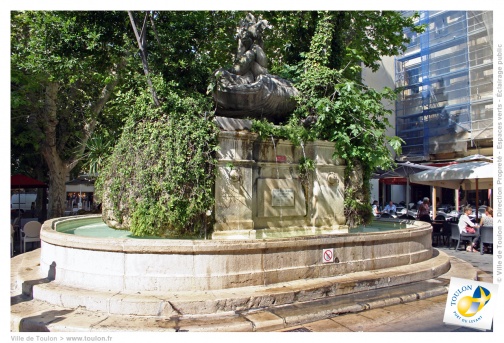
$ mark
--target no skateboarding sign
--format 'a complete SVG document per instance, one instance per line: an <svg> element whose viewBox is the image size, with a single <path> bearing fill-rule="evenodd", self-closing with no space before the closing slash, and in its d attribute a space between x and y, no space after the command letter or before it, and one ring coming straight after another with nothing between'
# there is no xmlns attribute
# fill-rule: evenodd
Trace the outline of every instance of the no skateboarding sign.
<svg viewBox="0 0 504 343"><path fill-rule="evenodd" d="M332 263L334 260L334 249L323 249L323 263Z"/></svg>

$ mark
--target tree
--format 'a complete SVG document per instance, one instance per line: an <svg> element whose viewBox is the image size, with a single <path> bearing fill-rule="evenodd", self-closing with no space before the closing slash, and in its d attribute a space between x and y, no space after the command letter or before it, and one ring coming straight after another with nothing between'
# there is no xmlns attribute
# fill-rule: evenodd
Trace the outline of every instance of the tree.
<svg viewBox="0 0 504 343"><path fill-rule="evenodd" d="M403 34L403 29L407 28L415 32L423 32L423 27L415 25L415 17L404 17L397 11L269 11L260 13L273 25L273 30L265 31L265 50L274 51L274 54L269 54L271 66L275 73L280 72L286 72L285 66L294 67L304 60L305 56L310 50L318 23L323 19L326 13L330 13L329 21L332 27L331 37L325 43L320 52L328 50L332 53L327 54L327 67L337 70L344 69L345 77L358 80L361 74L349 68L343 69L348 65L362 64L375 72L379 67L382 56L396 56L405 51L408 40Z"/></svg>
<svg viewBox="0 0 504 343"><path fill-rule="evenodd" d="M11 13L11 34L12 118L26 120L25 138L33 140L33 147L39 151L47 166L49 175L49 218L63 215L65 199L65 182L68 175L79 162L85 149L86 143L94 131L98 117L119 81L120 72L126 64L128 41L123 30L127 21L126 13L106 12L56 12L28 11Z"/></svg>
<svg viewBox="0 0 504 343"><path fill-rule="evenodd" d="M382 56L396 55L405 50L407 40L402 33L404 26L419 33L423 28L415 26L413 18L403 18L398 12L384 11L346 12L310 12L274 14L270 20L283 28L282 40L295 42L296 48L302 50L298 55L292 53L290 44L284 46L283 62L292 64L282 69L296 81L296 86L300 92L297 108L284 129L277 132L294 141L304 141L318 139L335 142L335 155L345 160L347 164L345 183L345 213L348 225L352 226L368 222L371 217L368 185L371 174L377 167L386 168L394 163L387 145L398 151L401 146L401 140L397 137L387 137L384 132L390 125L387 118L392 113L383 106L382 100L394 101L396 97L395 91L387 88L379 92L364 85L360 79L361 64L377 71ZM258 129L265 131L264 125L255 124ZM300 32L300 39L294 41L294 36ZM282 70L277 64L278 71Z"/></svg>
<svg viewBox="0 0 504 343"><path fill-rule="evenodd" d="M377 167L388 168L394 163L387 145L391 146L396 152L400 152L401 140L397 137L386 137L385 132L390 125L387 118L392 113L384 107L383 100L393 101L397 97L394 90L387 88L379 92L364 85L360 80L360 62L376 71L381 56L397 54L404 49L406 40L402 34L403 26L408 25L415 29L412 19L405 19L395 12L353 12L349 15L330 12L320 12L315 33L312 38L310 48L298 70L300 82L296 85L300 91L299 104L292 121L293 125L305 122L310 117L314 117L305 135L309 138L328 140L335 143L335 155L347 161L347 173L345 183L345 212L348 225L353 226L368 222L371 217L368 185L371 174ZM343 40L338 25L347 21L350 16L352 27L346 30L347 38ZM342 56L341 51L335 50L335 41L340 48L340 43L345 41L347 54ZM391 23L390 25L384 25L383 19Z"/></svg>

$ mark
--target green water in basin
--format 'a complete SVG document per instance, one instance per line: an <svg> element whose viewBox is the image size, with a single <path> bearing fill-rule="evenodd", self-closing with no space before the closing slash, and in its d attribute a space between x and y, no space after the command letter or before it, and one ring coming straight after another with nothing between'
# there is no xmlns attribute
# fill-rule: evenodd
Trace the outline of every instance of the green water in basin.
<svg viewBox="0 0 504 343"><path fill-rule="evenodd" d="M383 222L385 221L374 221L369 225L362 225L355 228L349 229L349 233L358 233L375 232L379 232L395 230L400 229L405 229L407 226L406 222L397 221L395 222L389 221Z"/></svg>
<svg viewBox="0 0 504 343"><path fill-rule="evenodd" d="M144 239L203 239L198 237L185 237L163 238L152 236L136 237L130 231L124 230L118 230L108 227L99 216L94 218L77 218L73 220L62 221L56 225L56 230L61 233L77 235L78 236L104 238L121 238ZM371 225L361 226L354 228L348 230L348 233L357 233L382 232L406 228L406 223L402 222L384 222L374 221ZM257 238L281 238L322 234L324 232L314 232L310 230L290 232L288 229L282 229L281 231L270 234L259 235L259 229ZM345 231L340 233L346 233Z"/></svg>
<svg viewBox="0 0 504 343"><path fill-rule="evenodd" d="M183 237L165 238L154 236L143 236L141 237L135 236L128 230L119 230L111 228L99 217L94 218L90 218L70 220L57 223L56 227L56 231L61 233L70 234L87 237L106 238L121 238L144 239L200 239L196 237Z"/></svg>

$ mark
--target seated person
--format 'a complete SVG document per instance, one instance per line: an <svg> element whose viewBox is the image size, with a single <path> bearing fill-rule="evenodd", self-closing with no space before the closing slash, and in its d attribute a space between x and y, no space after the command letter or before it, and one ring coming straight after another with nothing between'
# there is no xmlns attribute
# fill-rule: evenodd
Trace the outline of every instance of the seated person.
<svg viewBox="0 0 504 343"><path fill-rule="evenodd" d="M483 226L493 226L493 209L489 206L488 206L485 211L485 215L481 218L480 223L480 227ZM488 253L489 249L485 242L484 244L486 245L483 248L484 252L487 253Z"/></svg>
<svg viewBox="0 0 504 343"><path fill-rule="evenodd" d="M431 222L430 213L430 199L427 197L426 196L423 200L422 204L419 206L417 214L417 219L421 221L430 222Z"/></svg>
<svg viewBox="0 0 504 343"><path fill-rule="evenodd" d="M378 209L378 202L379 201L375 200L372 205L372 210L373 216L378 217L380 216L380 213Z"/></svg>
<svg viewBox="0 0 504 343"><path fill-rule="evenodd" d="M389 203L385 206L384 211L385 212L391 214L391 215L396 213L397 209L395 204L391 201L389 201Z"/></svg>
<svg viewBox="0 0 504 343"><path fill-rule="evenodd" d="M485 210L485 215L481 218L480 222L480 226L493 226L493 210L491 207L487 207Z"/></svg>
<svg viewBox="0 0 504 343"><path fill-rule="evenodd" d="M466 250L471 252L478 252L476 248L479 241L479 233L477 229L479 226L478 224L474 224L470 219L469 216L472 212L471 206L466 206L464 209L464 214L461 215L458 222L459 232L462 234L469 234L474 235L473 244L468 246L467 246ZM469 229L470 228L474 228L474 231Z"/></svg>

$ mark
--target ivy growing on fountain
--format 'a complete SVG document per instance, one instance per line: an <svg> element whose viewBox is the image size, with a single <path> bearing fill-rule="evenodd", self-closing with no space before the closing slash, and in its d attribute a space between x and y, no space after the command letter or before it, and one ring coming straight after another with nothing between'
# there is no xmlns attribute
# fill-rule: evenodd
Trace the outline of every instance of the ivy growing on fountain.
<svg viewBox="0 0 504 343"><path fill-rule="evenodd" d="M310 51L304 55L304 62L288 70L300 94L297 99L298 107L284 126L279 127L263 121L255 121L253 129L262 136L273 135L279 138L289 139L296 144L313 140L327 140L335 143L335 156L344 159L347 165L345 179L345 215L349 226L353 227L370 221L372 216L369 195L369 181L372 173L377 167L386 168L394 164L388 145L397 152L400 151L402 140L398 137L387 137L384 132L390 125L387 118L392 112L384 107L382 100L395 101L396 92L388 88L378 91L368 87L360 81L360 63L364 57L356 55L354 50L346 50L351 62L339 70L328 67L331 54L331 41L334 31L331 12L322 12L311 44Z"/></svg>
<svg viewBox="0 0 504 343"><path fill-rule="evenodd" d="M208 117L210 103L208 99L195 93L183 94L171 84L167 84L159 78L154 78L155 86L161 100L161 107L153 106L151 94L147 89L137 97L128 116L122 135L117 143L105 169L96 182L96 187L103 202L103 218L109 225L118 229L130 229L135 236L194 237L201 236L206 227L206 211L212 208L214 202L213 191L215 162L214 155L217 145L217 131L212 119Z"/></svg>

